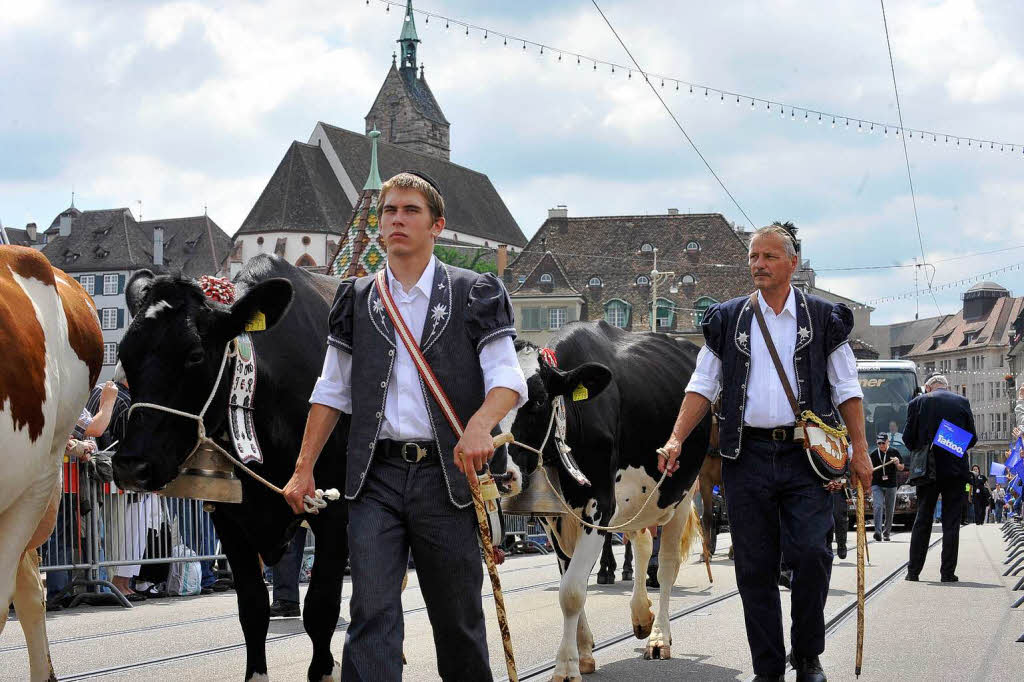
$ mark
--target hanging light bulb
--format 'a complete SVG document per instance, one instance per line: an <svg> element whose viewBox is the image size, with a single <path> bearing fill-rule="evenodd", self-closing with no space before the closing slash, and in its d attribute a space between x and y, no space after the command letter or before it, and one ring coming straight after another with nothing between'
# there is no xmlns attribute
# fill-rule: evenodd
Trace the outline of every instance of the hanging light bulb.
<svg viewBox="0 0 1024 682"><path fill-rule="evenodd" d="M675 88L677 92L679 89L679 85L680 85L678 81L676 81L676 86Z"/></svg>
<svg viewBox="0 0 1024 682"><path fill-rule="evenodd" d="M610 71L613 75L615 72L615 70L614 65L611 65L610 70Z"/></svg>
<svg viewBox="0 0 1024 682"><path fill-rule="evenodd" d="M445 28L448 29L450 28L448 19L446 17Z"/></svg>
<svg viewBox="0 0 1024 682"><path fill-rule="evenodd" d="M507 37L503 37L503 45L507 47L508 43L507 42Z"/></svg>
<svg viewBox="0 0 1024 682"><path fill-rule="evenodd" d="M630 80L631 80L631 70L628 70L628 74L627 79Z"/></svg>
<svg viewBox="0 0 1024 682"><path fill-rule="evenodd" d="M661 80L661 87L664 88L665 82L663 77Z"/></svg>
<svg viewBox="0 0 1024 682"><path fill-rule="evenodd" d="M706 99L708 96L708 91L706 87L705 89L705 93L704 94Z"/></svg>
<svg viewBox="0 0 1024 682"><path fill-rule="evenodd" d="M818 124L821 125L822 123L822 116L819 112L818 120Z"/></svg>
<svg viewBox="0 0 1024 682"><path fill-rule="evenodd" d="M597 64L595 60L593 63L593 69L596 73L597 69Z"/></svg>
<svg viewBox="0 0 1024 682"><path fill-rule="evenodd" d="M544 52L544 48L542 44L540 47L540 53L542 56Z"/></svg>
<svg viewBox="0 0 1024 682"><path fill-rule="evenodd" d="M577 64L579 65L581 64L581 60L579 55L577 55Z"/></svg>
<svg viewBox="0 0 1024 682"><path fill-rule="evenodd" d="M845 126L848 130L849 128L849 119L847 118L845 122Z"/></svg>
<svg viewBox="0 0 1024 682"><path fill-rule="evenodd" d="M755 102L754 99L751 99L751 101L750 105L752 110L753 110L755 106Z"/></svg>
<svg viewBox="0 0 1024 682"><path fill-rule="evenodd" d="M809 112L805 111L805 116L804 121L806 124L809 120Z"/></svg>
<svg viewBox="0 0 1024 682"><path fill-rule="evenodd" d="M386 13L389 13L390 11L390 5L388 4L386 4Z"/></svg>
<svg viewBox="0 0 1024 682"><path fill-rule="evenodd" d="M887 137L887 127L885 127L884 130L884 137L888 138Z"/></svg>
<svg viewBox="0 0 1024 682"><path fill-rule="evenodd" d="M835 126L835 118L833 115L832 120L831 126L834 130Z"/></svg>
<svg viewBox="0 0 1024 682"><path fill-rule="evenodd" d="M858 125L857 129L858 133L862 132L862 126L860 121L858 121Z"/></svg>
<svg viewBox="0 0 1024 682"><path fill-rule="evenodd" d="M795 109L791 108L791 121L795 121Z"/></svg>
<svg viewBox="0 0 1024 682"><path fill-rule="evenodd" d="M466 26L465 35L468 36L469 36L469 28L468 23Z"/></svg>
<svg viewBox="0 0 1024 682"><path fill-rule="evenodd" d="M425 23L428 24L429 24L430 15L428 13L426 16Z"/></svg>
<svg viewBox="0 0 1024 682"><path fill-rule="evenodd" d="M562 55L563 54L559 53L557 62L561 62L562 60Z"/></svg>
<svg viewBox="0 0 1024 682"><path fill-rule="evenodd" d="M720 102L723 103L724 103L724 92L720 94Z"/></svg>
<svg viewBox="0 0 1024 682"><path fill-rule="evenodd" d="M740 99L738 95L736 98L736 106L738 107L740 104Z"/></svg>
<svg viewBox="0 0 1024 682"><path fill-rule="evenodd" d="M691 84L689 87L689 94L693 95L693 88Z"/></svg>
<svg viewBox="0 0 1024 682"><path fill-rule="evenodd" d="M526 49L526 42L524 41L523 40L522 49L525 53Z"/></svg>

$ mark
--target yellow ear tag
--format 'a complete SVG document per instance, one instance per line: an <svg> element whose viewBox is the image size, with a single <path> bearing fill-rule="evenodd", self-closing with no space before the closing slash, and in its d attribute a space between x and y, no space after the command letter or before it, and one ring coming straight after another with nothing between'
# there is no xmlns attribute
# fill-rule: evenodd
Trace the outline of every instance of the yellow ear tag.
<svg viewBox="0 0 1024 682"><path fill-rule="evenodd" d="M573 391L572 398L574 402L586 400L589 398L589 393L587 388L581 384Z"/></svg>
<svg viewBox="0 0 1024 682"><path fill-rule="evenodd" d="M246 326L245 331L247 332L266 331L266 318L265 314L261 312L257 312Z"/></svg>

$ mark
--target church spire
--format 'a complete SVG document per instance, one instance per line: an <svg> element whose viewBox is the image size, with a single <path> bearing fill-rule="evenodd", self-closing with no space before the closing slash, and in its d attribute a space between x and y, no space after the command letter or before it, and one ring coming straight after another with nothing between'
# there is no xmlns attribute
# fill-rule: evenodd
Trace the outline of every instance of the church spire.
<svg viewBox="0 0 1024 682"><path fill-rule="evenodd" d="M364 186L363 190L379 191L382 187L382 181L379 174L377 155L377 141L382 134L375 128L367 134L371 139L371 153L370 168L367 180Z"/></svg>
<svg viewBox="0 0 1024 682"><path fill-rule="evenodd" d="M407 5L404 17L402 30L398 41L401 45L401 62L400 66L402 69L411 68L415 76L416 62L416 44L420 42L416 30L412 5L412 0L407 0Z"/></svg>

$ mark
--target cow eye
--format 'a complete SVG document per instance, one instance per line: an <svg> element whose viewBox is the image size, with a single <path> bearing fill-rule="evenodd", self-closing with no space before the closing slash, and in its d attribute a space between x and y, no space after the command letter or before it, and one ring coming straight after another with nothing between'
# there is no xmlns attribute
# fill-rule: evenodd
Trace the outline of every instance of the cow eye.
<svg viewBox="0 0 1024 682"><path fill-rule="evenodd" d="M190 351L186 359L186 367L189 368L197 366L203 363L205 359L205 352L200 348L195 348Z"/></svg>

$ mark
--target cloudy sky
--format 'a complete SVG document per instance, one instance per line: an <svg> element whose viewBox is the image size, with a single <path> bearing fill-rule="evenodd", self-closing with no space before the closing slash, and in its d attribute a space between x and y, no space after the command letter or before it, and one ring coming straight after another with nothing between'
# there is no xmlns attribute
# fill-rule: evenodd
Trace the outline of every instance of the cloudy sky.
<svg viewBox="0 0 1024 682"><path fill-rule="evenodd" d="M358 131L386 72L403 15L375 0L272 0L265 2L81 2L0 0L0 217L7 226L50 222L69 202L73 187L79 209L126 206L150 219L208 213L230 234L238 228L292 140L306 140L319 120ZM723 3L598 0L644 69L740 94L796 105L796 116L715 97L666 84L664 98L756 226L783 218L797 223L821 285L862 301L914 290L914 269L836 271L829 268L909 264L920 254L900 137L855 132L856 120L898 121L880 6L860 0L739 0ZM720 212L739 225L748 222L699 160L642 80L568 57L515 44L416 15L427 79L451 124L452 160L489 174L525 233L532 236L552 205L567 204L571 215L664 213L669 206L692 212ZM969 137L1024 144L1024 6L1017 2L888 0L888 19L905 125ZM924 245L938 284L1024 261L1024 154L951 145L940 141L907 140ZM590 2L417 0L417 8L598 59L626 65L628 58ZM873 322L911 319L915 301L879 302ZM851 131L841 121L803 122L801 107L851 116ZM990 277L1024 295L1023 268ZM942 313L956 312L962 287L935 295ZM921 316L936 314L935 302L922 296Z"/></svg>

